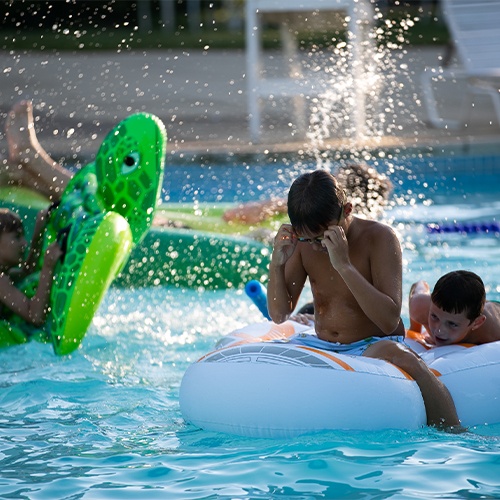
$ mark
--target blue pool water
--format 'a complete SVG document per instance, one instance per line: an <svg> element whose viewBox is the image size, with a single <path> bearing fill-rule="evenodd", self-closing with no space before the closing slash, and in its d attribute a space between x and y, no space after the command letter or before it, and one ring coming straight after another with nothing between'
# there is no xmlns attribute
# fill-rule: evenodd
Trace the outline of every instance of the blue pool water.
<svg viewBox="0 0 500 500"><path fill-rule="evenodd" d="M249 439L199 430L183 422L177 397L182 376L189 364L209 350L222 335L239 326L262 319L260 313L240 291L204 292L158 288L133 291L111 288L80 350L64 359L53 355L49 346L33 343L0 352L0 498L53 499L307 499L326 498L359 499L500 498L500 425L478 427L465 434L453 435L426 428L413 432L394 431L372 432L332 432L286 440ZM479 160L469 159L463 170L457 167L451 175L442 164L432 170L395 171L393 178L399 203L384 215L398 228L404 248L404 294L415 279L422 277L433 283L439 275L454 268L466 268L483 275L490 299L500 299L500 235L490 234L465 235L457 234L428 235L425 223L458 220L500 220L500 204L496 188L500 180L499 159L478 176ZM255 199L267 189L267 172L252 181ZM208 182L202 195L217 188ZM281 173L283 185L288 173ZM406 302L402 313L407 320Z"/></svg>

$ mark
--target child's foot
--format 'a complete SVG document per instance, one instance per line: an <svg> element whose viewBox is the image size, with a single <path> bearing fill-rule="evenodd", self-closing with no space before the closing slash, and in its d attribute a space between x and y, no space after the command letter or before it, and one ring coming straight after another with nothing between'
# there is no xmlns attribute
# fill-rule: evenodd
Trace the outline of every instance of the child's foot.
<svg viewBox="0 0 500 500"><path fill-rule="evenodd" d="M43 148L37 138L34 125L33 108L32 102L28 100L23 100L14 105L8 116L6 126L6 136L8 144L8 152L9 158L7 166L10 183L17 183L38 191L48 197L53 201L58 201L62 192L72 176L69 172L54 161Z"/></svg>
<svg viewBox="0 0 500 500"><path fill-rule="evenodd" d="M32 102L23 100L15 104L8 115L6 126L6 136L8 144L9 160L13 165L24 165L28 164L39 156L42 148L36 137L34 128L33 107Z"/></svg>

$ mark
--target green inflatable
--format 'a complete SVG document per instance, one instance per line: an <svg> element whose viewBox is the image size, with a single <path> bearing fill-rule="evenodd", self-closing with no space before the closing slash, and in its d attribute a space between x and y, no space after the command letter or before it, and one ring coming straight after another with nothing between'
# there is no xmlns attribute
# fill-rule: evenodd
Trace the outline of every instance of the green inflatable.
<svg viewBox="0 0 500 500"><path fill-rule="evenodd" d="M57 266L50 302L50 309L45 326L42 331L37 331L15 318L10 321L0 322L0 348L22 343L33 338L51 342L56 354L63 355L71 353L79 346L108 288L124 266L133 247L141 242L151 225L162 182L166 147L166 134L164 125L156 116L140 113L131 116L121 122L107 135L100 148L94 162L81 169L70 182L62 196L61 203L51 214L46 233L45 246L57 239L65 250L64 258ZM22 285L27 294L33 293L37 285L36 274Z"/></svg>

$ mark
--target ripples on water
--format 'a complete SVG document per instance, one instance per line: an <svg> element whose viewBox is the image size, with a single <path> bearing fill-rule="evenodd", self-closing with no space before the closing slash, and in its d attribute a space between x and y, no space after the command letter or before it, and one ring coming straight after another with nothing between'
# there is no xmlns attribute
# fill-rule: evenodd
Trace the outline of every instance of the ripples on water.
<svg viewBox="0 0 500 500"><path fill-rule="evenodd" d="M248 439L199 430L184 423L178 405L179 384L187 366L211 348L220 336L241 325L262 319L259 313L241 292L198 292L158 288L136 291L111 289L79 351L69 357L55 358L49 346L33 343L0 352L0 498L52 499L153 498L164 499L287 498L302 499L325 498L500 498L500 426L480 427L462 435L451 435L426 428L416 432L333 432L287 440ZM421 226L414 226L408 231L402 216L398 215L405 251L405 295L414 279L421 276L432 282L443 272L463 266L486 276L489 296L499 296L500 257L497 237L442 237L429 246ZM318 393L318 398L336 396Z"/></svg>

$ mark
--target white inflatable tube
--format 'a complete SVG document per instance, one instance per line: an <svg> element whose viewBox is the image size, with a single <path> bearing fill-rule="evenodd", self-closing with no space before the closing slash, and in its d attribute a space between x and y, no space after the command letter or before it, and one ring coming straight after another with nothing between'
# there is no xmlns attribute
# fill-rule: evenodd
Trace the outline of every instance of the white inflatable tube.
<svg viewBox="0 0 500 500"><path fill-rule="evenodd" d="M307 433L342 429L351 430L418 429L426 424L426 415L420 391L415 381L396 367L384 361L358 356L345 355L288 343L286 339L295 333L310 328L293 322L276 325L270 322L263 322L240 329L223 338L214 350L189 367L182 380L180 391L180 407L186 421L200 428L252 437L288 438ZM453 346L432 349L428 351L417 343L410 340L411 346L418 350L430 367L438 371L453 396L462 424L467 426L500 423L500 342L473 347Z"/></svg>

